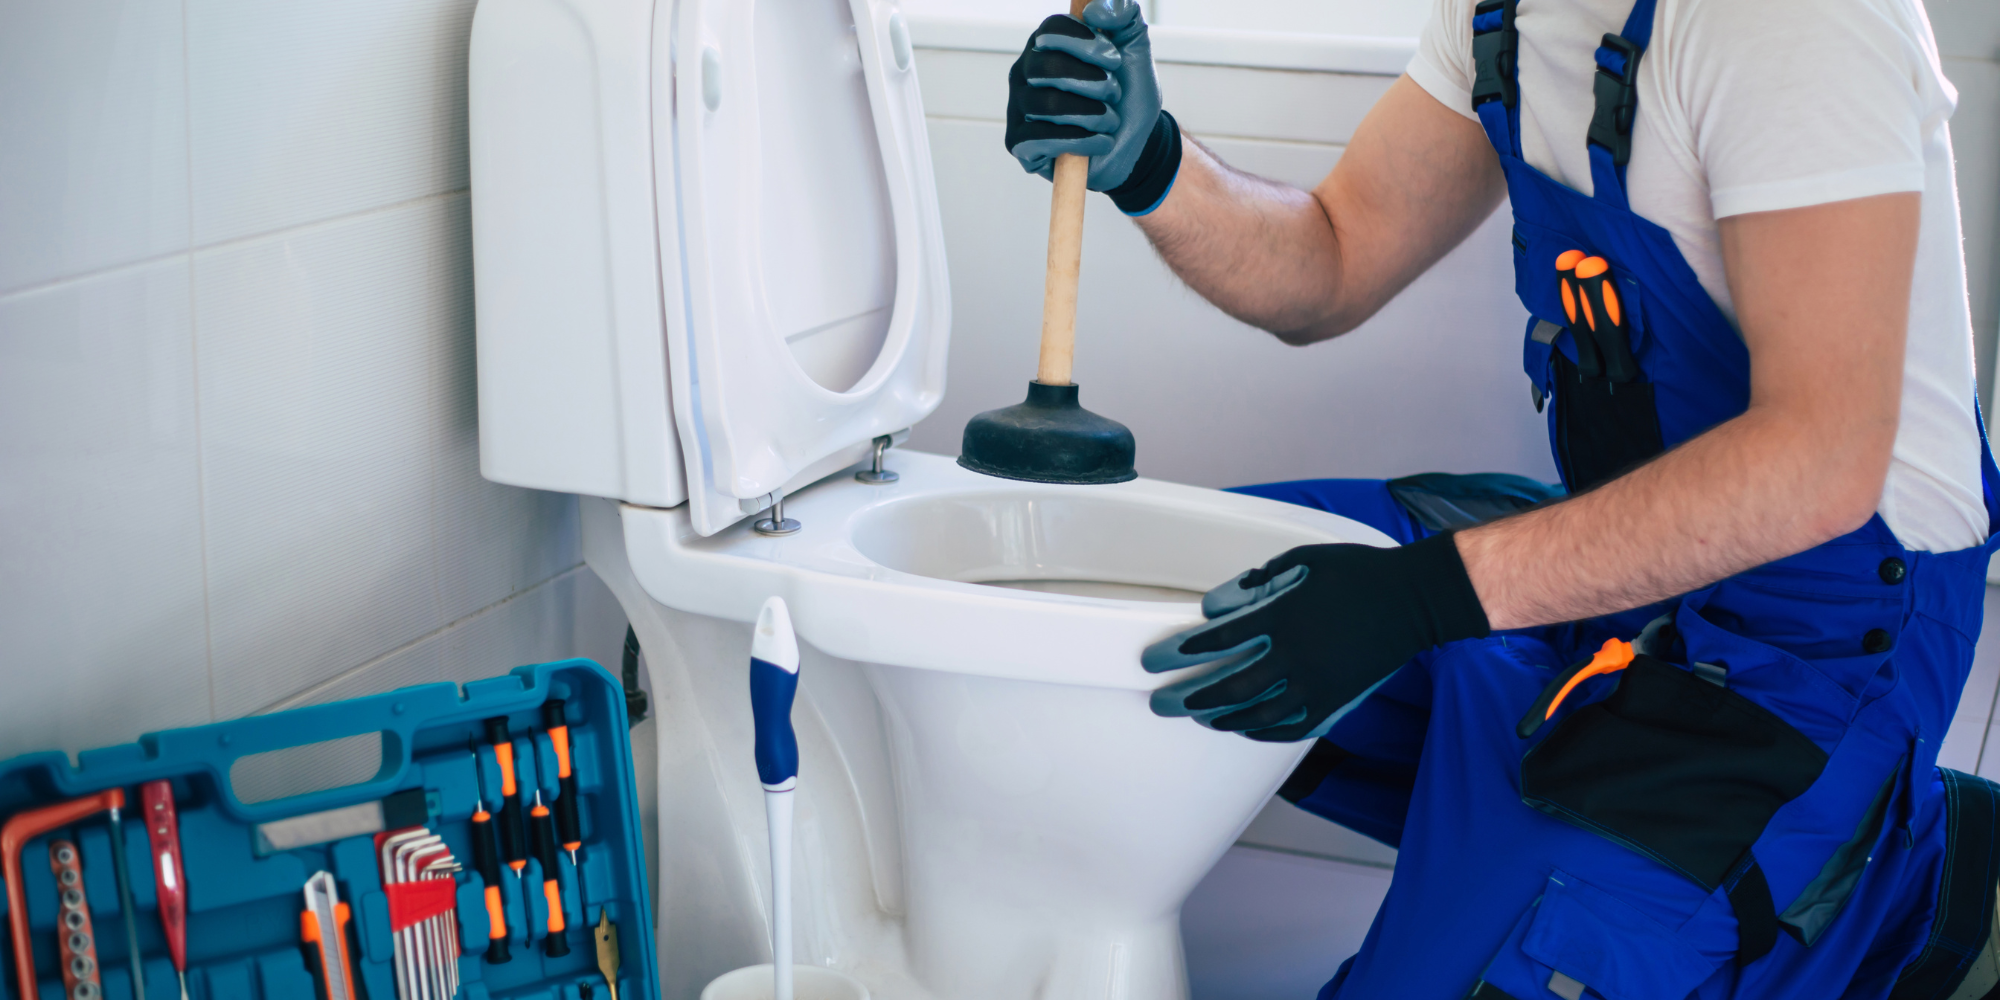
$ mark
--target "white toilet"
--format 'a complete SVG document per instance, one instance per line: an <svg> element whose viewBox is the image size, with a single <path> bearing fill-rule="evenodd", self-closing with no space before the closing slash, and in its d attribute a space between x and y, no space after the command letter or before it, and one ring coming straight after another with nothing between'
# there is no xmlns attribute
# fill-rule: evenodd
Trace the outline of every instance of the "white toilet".
<svg viewBox="0 0 2000 1000"><path fill-rule="evenodd" d="M803 647L795 899L797 960L849 972L883 1000L1171 1000L1187 995L1177 924L1181 902L1290 771L1304 744L1261 744L1150 714L1147 692L1176 678L1141 671L1139 649L1199 618L1197 593L1295 544L1389 539L1354 521L1270 501L1141 479L1116 486L1054 486L985 478L939 456L889 449L890 483L862 482L879 446L930 413L942 395L950 307L938 212L908 32L894 3L869 0L481 0L474 23L469 80L482 469L494 481L585 495L585 559L621 600L647 655L659 726L658 940L665 998L691 1000L719 973L769 960L763 804L752 756L747 674L751 622L767 596L786 597ZM756 530L765 520L797 521L789 535Z"/></svg>

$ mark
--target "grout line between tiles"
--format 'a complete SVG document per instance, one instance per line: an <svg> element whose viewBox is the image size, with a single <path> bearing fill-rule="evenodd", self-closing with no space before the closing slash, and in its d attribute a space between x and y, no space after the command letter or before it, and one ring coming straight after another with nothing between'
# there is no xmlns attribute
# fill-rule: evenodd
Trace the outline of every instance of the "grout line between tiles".
<svg viewBox="0 0 2000 1000"><path fill-rule="evenodd" d="M302 235L333 226L428 203L442 202L460 196L469 194L469 186L414 197L281 228L243 235L192 246L190 251L197 254L278 238Z"/></svg>
<svg viewBox="0 0 2000 1000"><path fill-rule="evenodd" d="M539 582L433 630L331 677L246 714L250 716L268 714L300 706L317 694L368 671L424 642L460 627L538 591L582 572L586 567L581 561Z"/></svg>
<svg viewBox="0 0 2000 1000"><path fill-rule="evenodd" d="M190 257L190 250L184 246L179 249L46 280L0 291L0 302L39 293L58 290L91 280L157 265L179 258Z"/></svg>
<svg viewBox="0 0 2000 1000"><path fill-rule="evenodd" d="M203 430L199 335L200 324L194 254L184 250L187 288L188 336L193 394L198 536L201 559L201 585L203 600L203 624L209 720L217 721L216 676L213 631L213 610L207 516L205 447ZM182 56L184 181L187 185L186 208L186 241L191 247L193 240L194 186L191 78L193 73L189 43L189 21L188 0L180 0L180 25Z"/></svg>
<svg viewBox="0 0 2000 1000"><path fill-rule="evenodd" d="M201 253L269 239L307 234L318 229L430 202L438 202L469 194L469 188L458 188L416 197L296 225L198 245L193 244L191 234L187 245L179 249L0 291L0 302L18 297L55 290L127 271L153 266L179 258L190 258ZM192 227L192 205L190 205L190 231ZM193 171L191 152L188 170ZM190 200L193 185L189 180Z"/></svg>

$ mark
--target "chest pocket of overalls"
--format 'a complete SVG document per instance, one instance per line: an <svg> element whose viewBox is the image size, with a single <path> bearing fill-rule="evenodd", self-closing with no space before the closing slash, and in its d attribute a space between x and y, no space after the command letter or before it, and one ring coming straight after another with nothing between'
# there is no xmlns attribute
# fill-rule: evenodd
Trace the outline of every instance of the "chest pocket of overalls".
<svg viewBox="0 0 2000 1000"><path fill-rule="evenodd" d="M1629 278L1622 280L1605 258L1570 248L1556 255L1554 275L1520 274L1521 283L1538 280L1552 283L1559 289L1567 327L1540 322L1533 335L1552 347L1549 380L1555 410L1552 430L1555 455L1572 494L1603 483L1660 454L1664 449L1653 385L1647 381L1634 352L1638 289ZM1575 361L1554 342L1567 332Z"/></svg>

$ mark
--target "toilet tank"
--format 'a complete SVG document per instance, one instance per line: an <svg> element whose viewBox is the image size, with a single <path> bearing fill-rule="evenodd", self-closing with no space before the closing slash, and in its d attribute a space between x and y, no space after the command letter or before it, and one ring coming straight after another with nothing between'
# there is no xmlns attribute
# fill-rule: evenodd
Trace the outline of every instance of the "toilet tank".
<svg viewBox="0 0 2000 1000"><path fill-rule="evenodd" d="M668 507L692 501L695 529L708 535L867 455L872 438L910 428L941 400L950 299L928 142L907 29L892 0L481 0L474 15L468 71L478 393L482 474L497 482Z"/></svg>
<svg viewBox="0 0 2000 1000"><path fill-rule="evenodd" d="M482 0L475 11L468 67L469 124L481 467L488 480L671 507L686 500L686 482L669 396L652 145L656 5L649 0Z"/></svg>

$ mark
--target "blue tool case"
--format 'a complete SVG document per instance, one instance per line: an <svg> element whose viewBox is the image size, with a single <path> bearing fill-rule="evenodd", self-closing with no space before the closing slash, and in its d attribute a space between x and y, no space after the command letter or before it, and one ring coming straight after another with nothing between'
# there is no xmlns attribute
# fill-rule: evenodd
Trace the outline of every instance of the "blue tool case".
<svg viewBox="0 0 2000 1000"><path fill-rule="evenodd" d="M97 806L122 790L119 829L148 1000L176 999L182 989L168 942L173 885L185 888L185 987L191 1000L498 1000L657 1000L658 990L644 853L623 691L616 678L591 661L578 659L530 666L464 686L442 683L205 726L148 734L135 743L83 752L75 765L61 752L36 753L0 763L0 843L19 852L5 871L19 873L0 902L10 935L0 966L0 997L23 1000L17 949L27 943L38 1000L131 1000L133 967L109 812ZM169 789L178 824L179 872L170 872L148 822L170 813L148 810ZM308 910L308 880L338 893L337 935ZM600 971L598 933L608 934L618 957L615 993ZM352 970L349 991L323 967L331 954ZM490 861L475 850L488 835L497 852ZM511 756L513 798L500 765ZM494 934L494 909L504 914L504 932ZM391 911L412 927L393 931Z"/></svg>

